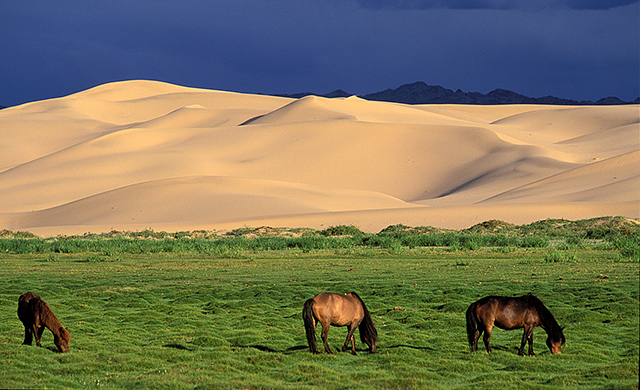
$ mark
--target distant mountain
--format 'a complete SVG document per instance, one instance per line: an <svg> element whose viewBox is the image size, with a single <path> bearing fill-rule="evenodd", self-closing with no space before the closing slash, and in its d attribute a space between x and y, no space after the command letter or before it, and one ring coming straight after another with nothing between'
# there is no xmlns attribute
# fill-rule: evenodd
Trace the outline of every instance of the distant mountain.
<svg viewBox="0 0 640 390"><path fill-rule="evenodd" d="M607 105L636 104L640 103L640 97L631 102L625 102L616 97L606 97L595 102L589 101L579 101L549 96L534 98L503 89L496 89L486 94L475 92L465 92L459 89L455 91L438 86L431 86L421 81L403 85L397 88L360 96L367 100L393 102L409 104L463 104L486 105L513 104L537 104L560 105ZM352 95L342 90L337 90L327 94L301 93L281 96L296 98L312 95L327 97L347 97Z"/></svg>
<svg viewBox="0 0 640 390"><path fill-rule="evenodd" d="M342 97L346 97L353 96L353 94L348 93L340 89L334 91L327 94L320 94L309 92L290 94L279 94L275 96L277 96L293 98L300 98L311 95L330 98Z"/></svg>

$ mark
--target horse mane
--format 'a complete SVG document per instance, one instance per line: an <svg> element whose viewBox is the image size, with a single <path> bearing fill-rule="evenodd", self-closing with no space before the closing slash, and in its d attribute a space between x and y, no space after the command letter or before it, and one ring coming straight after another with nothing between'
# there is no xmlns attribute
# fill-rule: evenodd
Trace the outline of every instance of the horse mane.
<svg viewBox="0 0 640 390"><path fill-rule="evenodd" d="M544 328L547 333L552 339L561 341L562 344L564 344L566 340L561 328L552 314L544 305L540 299L531 294L526 294L525 299L535 307L537 311Z"/></svg>
<svg viewBox="0 0 640 390"><path fill-rule="evenodd" d="M374 343L378 341L378 336L377 331L372 320L369 312L365 304L358 294L354 292L348 293L358 299L361 304L363 308L364 313L364 317L362 321L359 326L361 340L363 343L372 342Z"/></svg>

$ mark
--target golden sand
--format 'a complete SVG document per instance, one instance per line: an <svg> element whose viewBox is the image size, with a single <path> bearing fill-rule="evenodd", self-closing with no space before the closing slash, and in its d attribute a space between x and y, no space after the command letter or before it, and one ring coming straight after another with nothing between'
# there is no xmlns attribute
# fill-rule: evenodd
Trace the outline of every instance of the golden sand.
<svg viewBox="0 0 640 390"><path fill-rule="evenodd" d="M409 105L368 101L355 97L330 99L312 96L296 99L187 88L154 81L128 81L108 84L62 98L31 103L0 110L0 228L29 231L42 235L77 234L115 230L222 230L246 226L323 227L350 223L374 233L391 224L424 225L460 229L492 218L518 224L549 218L579 219L610 215L640 218L640 106L552 106L530 105L479 106L459 105Z"/></svg>

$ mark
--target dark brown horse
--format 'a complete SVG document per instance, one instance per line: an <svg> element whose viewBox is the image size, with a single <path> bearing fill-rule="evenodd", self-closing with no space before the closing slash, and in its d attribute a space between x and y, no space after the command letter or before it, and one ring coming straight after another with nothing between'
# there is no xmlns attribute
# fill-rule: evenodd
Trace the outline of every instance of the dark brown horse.
<svg viewBox="0 0 640 390"><path fill-rule="evenodd" d="M524 333L518 355L523 356L526 343L529 342L529 355L534 356L533 347L533 329L540 326L547 332L548 337L546 343L552 354L561 353L561 347L565 342L563 331L551 313L536 296L529 294L521 297L512 297L490 296L481 299L470 305L466 313L466 318L468 341L472 352L476 351L479 337L484 332L483 340L488 353L491 349L489 343L493 326L508 330L524 328Z"/></svg>
<svg viewBox="0 0 640 390"><path fill-rule="evenodd" d="M321 335L326 352L332 354L327 341L328 332L331 325L348 327L347 338L342 348L342 352L347 351L348 342L351 342L351 353L356 355L354 336L355 329L359 328L360 337L362 342L369 345L371 354L376 351L376 343L378 339L377 331L371 318L370 314L361 298L354 292L345 294L327 293L321 293L305 302L303 310L303 316L309 348L312 353L318 353L315 334L315 328L318 321L322 326Z"/></svg>
<svg viewBox="0 0 640 390"><path fill-rule="evenodd" d="M41 347L41 338L45 328L47 328L54 334L54 343L60 352L69 352L70 333L64 328L47 303L36 294L28 292L20 296L18 303L18 316L25 328L25 334L24 345L31 345L33 336L35 335L37 347Z"/></svg>

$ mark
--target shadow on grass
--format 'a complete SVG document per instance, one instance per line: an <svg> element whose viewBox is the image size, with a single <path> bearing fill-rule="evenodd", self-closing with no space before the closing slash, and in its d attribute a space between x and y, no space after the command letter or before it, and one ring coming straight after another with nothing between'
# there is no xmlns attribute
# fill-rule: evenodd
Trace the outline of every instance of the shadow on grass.
<svg viewBox="0 0 640 390"><path fill-rule="evenodd" d="M386 349L397 348L409 348L417 350L424 350L437 351L436 349L429 347L425 347L415 346L403 344L400 344L392 346L388 346L382 347Z"/></svg>
<svg viewBox="0 0 640 390"><path fill-rule="evenodd" d="M174 344L176 343L172 344L163 345L163 347L168 348L172 348L180 350L194 351L192 350L194 349L186 347L180 344Z"/></svg>
<svg viewBox="0 0 640 390"><path fill-rule="evenodd" d="M290 354L299 351L308 351L309 347L305 345L300 345L292 347L282 350L277 350L267 346L261 345L235 345L232 347L241 348L250 348L257 349L264 352L277 353ZM402 348L409 348L417 350L425 350L436 351L436 349L429 347L425 347L415 346L403 344L398 345L390 346L383 347L383 349ZM368 348L361 349L356 347L356 352L369 352ZM343 352L338 348L335 349L339 353ZM378 349L380 350L380 346Z"/></svg>
<svg viewBox="0 0 640 390"><path fill-rule="evenodd" d="M264 352L277 353L290 354L302 350L308 350L308 346L302 345L295 346L282 350L277 350L267 346L259 345L233 345L233 347L238 348L250 348L257 349Z"/></svg>

